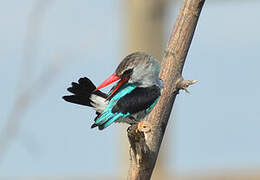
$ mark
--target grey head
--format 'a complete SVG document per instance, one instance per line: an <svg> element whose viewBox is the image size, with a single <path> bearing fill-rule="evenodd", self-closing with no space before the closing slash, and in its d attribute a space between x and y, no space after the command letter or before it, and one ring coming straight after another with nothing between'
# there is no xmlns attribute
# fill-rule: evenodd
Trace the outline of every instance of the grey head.
<svg viewBox="0 0 260 180"><path fill-rule="evenodd" d="M116 74L122 79L123 78L129 77L128 83L132 83L137 85L139 87L147 87L155 85L162 87L162 82L159 77L160 69L161 67L159 62L153 57L143 52L135 52L125 57L119 65L116 70Z"/></svg>

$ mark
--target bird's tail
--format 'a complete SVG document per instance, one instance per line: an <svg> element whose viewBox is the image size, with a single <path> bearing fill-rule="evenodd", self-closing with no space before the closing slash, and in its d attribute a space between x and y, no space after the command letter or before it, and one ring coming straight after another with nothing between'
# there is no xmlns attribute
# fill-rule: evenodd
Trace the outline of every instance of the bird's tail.
<svg viewBox="0 0 260 180"><path fill-rule="evenodd" d="M73 95L64 96L62 97L65 101L81 105L89 106L95 109L96 111L97 117L95 118L95 122L96 120L103 111L104 111L108 104L108 101L106 100L108 96L107 94L103 93L100 91L99 90L95 91L96 87L88 78L84 77L85 78L80 78L78 81L78 83L74 82L72 82L72 86L67 89L67 90L73 94ZM91 127L92 128L98 126L100 130L104 129L101 123L98 125L94 123Z"/></svg>
<svg viewBox="0 0 260 180"><path fill-rule="evenodd" d="M93 107L95 108L95 102L93 102L93 96L95 100L95 98L106 99L107 97L107 95L98 90L99 91L95 91L96 87L88 78L84 77L85 78L80 78L78 81L78 83L74 82L72 82L72 86L67 89L67 90L73 94L73 95L64 96L62 97L65 101L77 104L82 105Z"/></svg>

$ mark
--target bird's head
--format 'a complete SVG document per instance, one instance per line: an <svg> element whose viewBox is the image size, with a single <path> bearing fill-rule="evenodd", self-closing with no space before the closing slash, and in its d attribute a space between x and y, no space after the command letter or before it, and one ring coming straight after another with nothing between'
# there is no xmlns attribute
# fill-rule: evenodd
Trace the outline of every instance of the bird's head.
<svg viewBox="0 0 260 180"><path fill-rule="evenodd" d="M135 52L125 57L119 65L114 73L99 86L98 86L96 90L98 90L118 80L120 80L110 96L115 92L116 92L118 88L127 82L133 84L134 84L139 87L146 87L154 85L158 83L159 77L160 68L160 64L156 59L149 55L145 53L141 52Z"/></svg>

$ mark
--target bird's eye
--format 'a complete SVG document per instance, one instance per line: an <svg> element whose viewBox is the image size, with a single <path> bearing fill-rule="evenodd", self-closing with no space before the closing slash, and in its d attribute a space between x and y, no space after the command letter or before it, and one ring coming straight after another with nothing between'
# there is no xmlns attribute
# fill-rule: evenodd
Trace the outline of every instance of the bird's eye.
<svg viewBox="0 0 260 180"><path fill-rule="evenodd" d="M122 77L127 77L131 75L133 71L133 69L128 69L127 71L126 69L122 75Z"/></svg>

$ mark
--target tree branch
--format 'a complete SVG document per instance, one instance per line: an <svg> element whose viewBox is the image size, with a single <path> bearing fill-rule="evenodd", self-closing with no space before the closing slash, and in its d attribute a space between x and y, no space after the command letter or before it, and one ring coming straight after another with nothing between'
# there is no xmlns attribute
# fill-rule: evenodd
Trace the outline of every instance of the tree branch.
<svg viewBox="0 0 260 180"><path fill-rule="evenodd" d="M176 96L181 89L187 91L187 87L195 83L195 80L184 80L182 76L182 72L185 61L192 39L198 20L202 8L205 0L184 0L182 8L179 14L169 41L162 63L162 70L160 76L164 83L163 91L158 103L146 120L137 124L133 125L128 128L128 136L130 144L130 166L128 174L128 179L133 180L142 180L150 179L153 171L165 131Z"/></svg>

